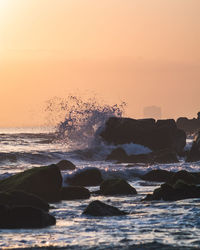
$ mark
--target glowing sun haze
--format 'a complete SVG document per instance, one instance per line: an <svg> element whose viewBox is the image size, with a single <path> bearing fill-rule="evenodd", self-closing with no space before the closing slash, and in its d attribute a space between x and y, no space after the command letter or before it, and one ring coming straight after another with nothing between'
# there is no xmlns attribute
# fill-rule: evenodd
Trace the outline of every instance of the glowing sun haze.
<svg viewBox="0 0 200 250"><path fill-rule="evenodd" d="M44 117L41 112L41 106L45 101L54 96L66 96L74 91L84 93L89 89L89 94L93 92L98 94L111 104L123 100L128 103L127 115L137 118L143 117L143 106L155 105L162 107L163 118L183 116L194 117L200 109L200 4L200 0L100 0L0 0L0 126L30 126L44 123Z"/></svg>

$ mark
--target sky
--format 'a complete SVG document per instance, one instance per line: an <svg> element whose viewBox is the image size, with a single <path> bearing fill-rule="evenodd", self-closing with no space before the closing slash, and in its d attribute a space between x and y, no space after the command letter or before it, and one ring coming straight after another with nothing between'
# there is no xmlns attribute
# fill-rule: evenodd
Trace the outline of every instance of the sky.
<svg viewBox="0 0 200 250"><path fill-rule="evenodd" d="M55 96L60 97L65 97L72 93L89 96L94 94L100 97L110 104L119 103L124 100L127 104L126 115L135 118L143 118L143 107L155 105L162 108L162 118L176 118L180 116L195 117L200 108L200 5L199 0L71 0L0 0L0 126L25 126L48 125L43 110L46 101Z"/></svg>

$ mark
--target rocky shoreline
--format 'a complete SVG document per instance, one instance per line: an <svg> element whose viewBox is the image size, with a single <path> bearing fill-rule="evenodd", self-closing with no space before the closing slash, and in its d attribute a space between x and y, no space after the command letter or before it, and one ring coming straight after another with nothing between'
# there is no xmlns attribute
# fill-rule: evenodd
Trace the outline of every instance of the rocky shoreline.
<svg viewBox="0 0 200 250"><path fill-rule="evenodd" d="M51 216L51 210L53 204L63 201L83 200L88 200L88 206L84 207L80 216L87 216L89 220L94 217L121 216L128 216L129 211L121 210L120 205L114 206L94 199L100 196L109 197L112 202L112 197L128 196L130 197L138 195L137 188L133 187L129 182L122 178L111 178L105 179L102 175L100 169L94 167L87 168L77 171L75 164L67 160L63 160L55 164L33 168L6 178L0 181L0 229L41 228L52 226L56 224L56 210ZM115 143L108 137L112 138L114 132L114 138L117 138L119 147L112 152L107 156L107 160L111 160L120 163L144 163L149 165L157 163L178 163L181 156L187 162L195 162L200 160L200 132L194 139L191 149L186 152L184 148L186 141L186 137L185 132L177 128L173 120L168 120L156 122L149 120L136 120L124 118L109 120L107 125L101 133L102 138L109 143ZM200 172L195 172L182 171L174 172L160 169L150 171L144 174L138 174L137 177L146 182L157 182L160 186L140 200L141 203L147 203L163 201L175 201L193 198L200 198ZM136 129L131 138L139 136L140 144L151 148L152 152L147 154L139 155L129 155L120 147L121 143L126 143L131 142L130 137L125 141L126 133L130 134L130 130ZM146 247L154 249L152 243L148 245L131 246L131 249L144 249ZM75 171L64 180L61 171ZM175 248L161 244L159 249L185 249L183 248ZM156 139L153 141L151 147L149 135L153 132ZM95 191L90 191L89 187L100 187ZM43 249L52 249L50 248L40 248ZM196 249L194 248L184 248L187 249ZM120 144L121 137L123 139Z"/></svg>

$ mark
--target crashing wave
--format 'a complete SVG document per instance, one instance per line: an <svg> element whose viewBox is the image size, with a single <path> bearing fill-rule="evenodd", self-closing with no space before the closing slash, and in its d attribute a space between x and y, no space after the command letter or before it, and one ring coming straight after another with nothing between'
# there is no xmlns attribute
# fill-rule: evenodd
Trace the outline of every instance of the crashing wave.
<svg viewBox="0 0 200 250"><path fill-rule="evenodd" d="M121 117L123 113L126 104L123 102L119 104L109 105L98 101L95 97L84 100L83 98L71 95L66 98L59 98L57 97L50 100L47 103L46 111L51 112L59 118L63 117L56 127L57 139L61 140L66 143L73 145L73 147L77 144L79 148L88 147L94 146L94 143L97 144L98 136L99 133L108 118L113 116L117 117Z"/></svg>

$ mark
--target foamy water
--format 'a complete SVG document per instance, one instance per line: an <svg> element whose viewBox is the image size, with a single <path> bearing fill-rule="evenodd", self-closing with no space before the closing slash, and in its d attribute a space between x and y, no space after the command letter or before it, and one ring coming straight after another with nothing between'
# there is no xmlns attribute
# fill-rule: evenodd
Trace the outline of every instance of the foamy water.
<svg viewBox="0 0 200 250"><path fill-rule="evenodd" d="M52 205L56 208L50 211L57 219L57 225L45 229L27 230L0 230L0 248L29 247L37 246L82 247L85 249L92 247L112 247L121 245L123 247L130 245L156 241L166 244L190 246L200 246L199 238L200 236L200 221L199 219L200 211L199 207L200 199L191 199L175 202L141 202L147 193L151 193L159 184L143 181L137 178L137 174L145 173L153 169L164 169L174 171L178 171L182 169L190 171L200 171L200 163L194 163L190 164L183 161L177 164L169 164L148 166L143 164L136 164L127 167L127 164L117 164L110 162L105 162L103 157L112 150L114 146L107 146L103 144L97 146L98 150L94 148L82 150L72 150L72 147L66 144L61 141L55 140L55 133L35 129L12 129L0 130L0 176L4 178L9 175L30 168L57 162L62 159L68 159L73 161L79 170L88 167L95 167L100 168L104 179L115 177L121 177L128 180L138 191L138 195L134 196L122 196L114 197L92 196L89 200L65 201ZM98 199L102 201L115 206L131 213L130 215L110 218L93 218L81 215L84 209L93 199ZM124 148L132 152L138 153L138 146L130 145L124 145ZM74 173L63 171L62 174L64 179ZM140 151L147 150L141 147ZM93 191L98 188L92 188Z"/></svg>

